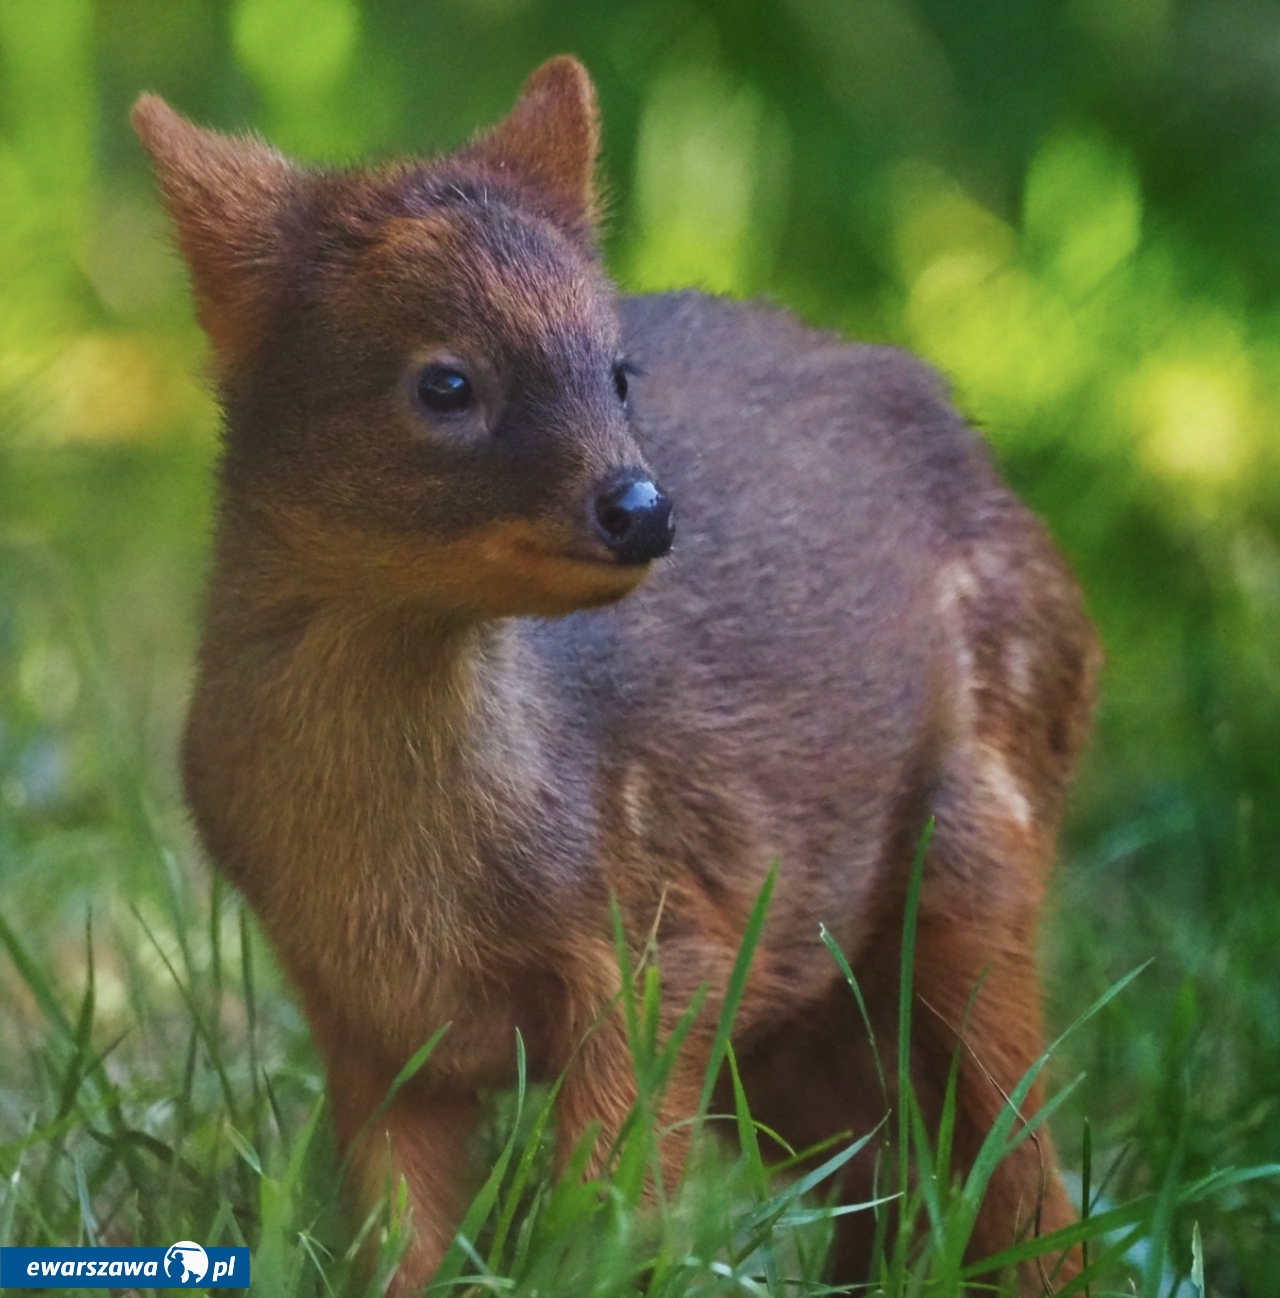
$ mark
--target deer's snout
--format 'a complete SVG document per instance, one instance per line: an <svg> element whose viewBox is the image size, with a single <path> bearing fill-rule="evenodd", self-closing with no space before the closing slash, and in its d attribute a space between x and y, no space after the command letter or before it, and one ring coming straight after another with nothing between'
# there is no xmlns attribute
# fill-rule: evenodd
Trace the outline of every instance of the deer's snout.
<svg viewBox="0 0 1280 1298"><path fill-rule="evenodd" d="M671 548L674 535L674 521L672 503L644 470L625 470L611 480L597 495L594 502L594 523L596 532L622 565L641 565L666 555Z"/></svg>

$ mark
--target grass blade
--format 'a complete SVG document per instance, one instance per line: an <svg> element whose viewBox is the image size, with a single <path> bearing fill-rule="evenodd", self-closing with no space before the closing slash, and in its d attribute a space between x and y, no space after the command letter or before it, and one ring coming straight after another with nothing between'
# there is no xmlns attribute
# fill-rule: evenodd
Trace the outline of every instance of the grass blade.
<svg viewBox="0 0 1280 1298"><path fill-rule="evenodd" d="M431 1288L446 1286L460 1275L465 1261L471 1261L487 1271L484 1261L476 1252L473 1244L494 1206L517 1141L526 1092L526 1060L523 1038L517 1030L516 1037L517 1069L516 1114L510 1135L483 1186L471 1204L432 1282Z"/></svg>
<svg viewBox="0 0 1280 1298"><path fill-rule="evenodd" d="M931 816L926 823L919 841L909 878L904 907L900 968L898 1032L897 1039L897 1085L898 1193L905 1196L910 1180L911 1125L907 1097L911 1095L910 1051L915 948L920 895L925 860L935 827L935 820ZM899 1237L905 1247L907 1232L905 1227L899 1231Z"/></svg>
<svg viewBox="0 0 1280 1298"><path fill-rule="evenodd" d="M743 996L751 964L760 939L780 866L776 862L766 877L748 919L733 970L727 985L703 1087L698 1104L696 1129L707 1113L720 1069L728 1048L732 1026Z"/></svg>

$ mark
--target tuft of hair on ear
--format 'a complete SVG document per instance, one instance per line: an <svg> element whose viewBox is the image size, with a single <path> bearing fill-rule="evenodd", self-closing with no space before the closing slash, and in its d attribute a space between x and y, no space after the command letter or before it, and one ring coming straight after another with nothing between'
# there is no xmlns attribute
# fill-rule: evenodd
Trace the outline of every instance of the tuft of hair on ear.
<svg viewBox="0 0 1280 1298"><path fill-rule="evenodd" d="M154 94L142 94L131 113L133 128L150 154L166 206L176 229L178 245L190 270L198 317L214 347L220 370L234 365L262 336L270 303L287 272L287 232L306 174L278 152L256 138L230 136L195 126Z"/></svg>
<svg viewBox="0 0 1280 1298"><path fill-rule="evenodd" d="M591 243L600 217L594 170L600 142L599 113L594 85L584 66L574 56L560 55L544 63L529 76L516 103L507 117L484 133L458 155L456 160L491 170L516 186L533 206L570 233Z"/></svg>

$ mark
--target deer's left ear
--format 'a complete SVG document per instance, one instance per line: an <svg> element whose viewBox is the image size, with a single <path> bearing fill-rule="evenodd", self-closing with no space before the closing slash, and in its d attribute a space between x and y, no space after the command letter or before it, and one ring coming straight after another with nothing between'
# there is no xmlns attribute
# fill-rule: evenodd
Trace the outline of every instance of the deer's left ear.
<svg viewBox="0 0 1280 1298"><path fill-rule="evenodd" d="M273 300L291 265L290 228L299 224L297 215L306 184L304 174L274 149L253 138L227 136L195 126L154 95L144 94L133 109L132 123L152 158L166 205L175 224L179 245L190 269L198 317L213 343L219 364L228 370L263 338Z"/></svg>
<svg viewBox="0 0 1280 1298"><path fill-rule="evenodd" d="M595 89L585 68L577 59L566 55L550 59L530 75L514 108L507 117L461 152L459 160L476 163L510 177L557 223L590 239L594 235L597 213L594 173L599 146L599 117Z"/></svg>

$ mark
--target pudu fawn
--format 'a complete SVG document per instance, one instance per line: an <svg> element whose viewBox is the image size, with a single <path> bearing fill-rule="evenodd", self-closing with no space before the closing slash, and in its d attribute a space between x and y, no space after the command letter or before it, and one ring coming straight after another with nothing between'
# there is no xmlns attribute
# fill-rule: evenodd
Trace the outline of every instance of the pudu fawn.
<svg viewBox="0 0 1280 1298"><path fill-rule="evenodd" d="M618 301L594 246L598 124L593 86L579 62L562 56L534 71L511 115L450 158L367 171L307 171L259 141L200 130L148 95L133 120L154 161L213 352L225 423L213 580L184 749L186 791L207 851L251 901L304 1005L326 1065L339 1141L350 1150L357 1198L376 1199L390 1173L406 1178L416 1239L396 1281L402 1293L430 1279L466 1207L478 1090L512 1083L518 1028L535 1078L559 1077L558 1148L571 1151L591 1122L616 1133L636 1093L622 1014L603 1014L620 988L610 898L637 942L654 931L665 1005L674 1019L704 983L712 990L664 1094L664 1125L697 1108L721 998L754 900L776 861L777 886L732 1039L755 1115L797 1147L876 1126L885 1105L854 998L818 934L825 924L857 973L880 1048L894 1050L903 900L921 829L936 820L919 902L911 1078L929 1120L937 1121L953 1056L960 1054L955 1160L963 1168L1042 1043L1034 938L1066 785L1087 728L1097 648L1075 584L1038 523L1009 493L929 370L898 350L847 345L776 310L689 293ZM1004 1160L992 1181L971 1243L976 1258L1073 1220L1045 1134ZM858 1212L841 1218L835 1276L864 1279L875 1223ZM368 1124L412 1052L444 1023L452 1024L420 1073ZM842 1186L850 1203L872 1197L870 1154ZM663 1142L673 1179L686 1152L675 1135Z"/></svg>

